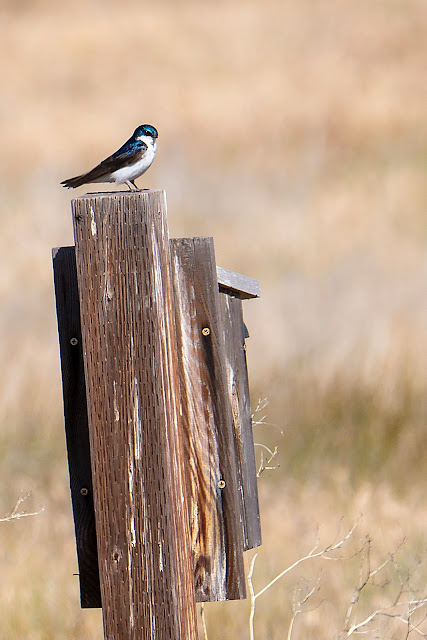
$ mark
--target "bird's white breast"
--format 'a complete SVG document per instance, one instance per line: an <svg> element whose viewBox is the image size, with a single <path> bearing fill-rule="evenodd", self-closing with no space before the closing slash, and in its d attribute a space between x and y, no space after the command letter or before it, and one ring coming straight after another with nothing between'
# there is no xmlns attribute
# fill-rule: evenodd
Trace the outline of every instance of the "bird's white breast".
<svg viewBox="0 0 427 640"><path fill-rule="evenodd" d="M111 177L115 182L118 185L130 180L134 180L143 174L151 165L154 159L158 144L149 137L144 136L140 138L147 144L147 149L141 159L132 164L112 172Z"/></svg>

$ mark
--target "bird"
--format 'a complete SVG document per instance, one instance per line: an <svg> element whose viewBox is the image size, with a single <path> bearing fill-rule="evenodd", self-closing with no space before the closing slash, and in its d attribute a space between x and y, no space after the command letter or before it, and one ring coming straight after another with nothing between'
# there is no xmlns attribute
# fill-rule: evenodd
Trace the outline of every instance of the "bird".
<svg viewBox="0 0 427 640"><path fill-rule="evenodd" d="M148 170L154 159L157 148L158 133L154 125L144 124L137 127L131 137L115 152L87 173L62 181L61 185L67 188L75 188L89 183L100 182L113 182L117 185L126 184L130 190L138 190L135 180Z"/></svg>

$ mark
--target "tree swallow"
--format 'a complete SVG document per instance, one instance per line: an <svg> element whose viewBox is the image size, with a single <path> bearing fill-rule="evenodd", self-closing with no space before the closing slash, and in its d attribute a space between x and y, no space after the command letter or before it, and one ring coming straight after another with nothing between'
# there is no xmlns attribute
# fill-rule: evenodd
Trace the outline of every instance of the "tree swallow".
<svg viewBox="0 0 427 640"><path fill-rule="evenodd" d="M75 188L85 184L99 182L113 182L117 185L126 183L130 190L138 188L134 180L143 174L151 165L154 159L157 147L158 132L153 126L145 124L136 128L132 136L118 150L87 173L60 182L64 187Z"/></svg>

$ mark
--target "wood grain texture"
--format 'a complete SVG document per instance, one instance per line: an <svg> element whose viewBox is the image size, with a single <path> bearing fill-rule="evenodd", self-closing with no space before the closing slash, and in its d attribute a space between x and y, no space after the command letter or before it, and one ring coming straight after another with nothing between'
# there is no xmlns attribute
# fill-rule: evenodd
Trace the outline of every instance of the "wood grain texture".
<svg viewBox="0 0 427 640"><path fill-rule="evenodd" d="M240 298L221 292L220 296L220 302L222 325L224 333L226 366L228 389L232 411L235 445L237 468L238 488L241 501L243 548L247 550L262 544L257 483L257 472L255 458L249 390L245 344L245 327L243 319L242 302Z"/></svg>
<svg viewBox="0 0 427 640"><path fill-rule="evenodd" d="M85 608L101 606L97 548L93 499L89 436L80 319L80 311L74 246L53 249L53 261L55 292L60 350L66 439L72 501L79 571L81 607Z"/></svg>
<svg viewBox="0 0 427 640"><path fill-rule="evenodd" d="M220 289L223 288L229 291L243 299L255 298L260 296L260 289L259 282L254 279L236 272L230 271L217 265L216 269L217 273L217 279Z"/></svg>
<svg viewBox="0 0 427 640"><path fill-rule="evenodd" d="M223 336L221 324L218 287L212 238L171 239L171 253L174 278L175 304L181 386L181 406L187 463L187 479L192 547L197 601L208 601L245 598L245 586L242 547L241 507L238 493L231 409L228 395Z"/></svg>
<svg viewBox="0 0 427 640"><path fill-rule="evenodd" d="M179 412L176 342L171 292L169 248L164 191L87 195L72 201L84 351L100 576L105 638L109 640L197 640L194 589Z"/></svg>

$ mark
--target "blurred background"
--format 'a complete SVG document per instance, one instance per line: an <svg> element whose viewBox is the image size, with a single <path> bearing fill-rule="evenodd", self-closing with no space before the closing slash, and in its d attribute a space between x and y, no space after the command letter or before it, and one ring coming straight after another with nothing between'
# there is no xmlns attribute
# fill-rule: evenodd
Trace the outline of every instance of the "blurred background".
<svg viewBox="0 0 427 640"><path fill-rule="evenodd" d="M0 332L0 517L8 515L22 492L32 494L21 507L41 514L0 524L0 640L102 640L101 612L81 610L64 435L59 357L50 248L73 244L70 198L85 193L85 187L70 193L59 186L61 180L86 171L118 148L140 123L152 123L159 131L158 153L152 169L138 181L140 187L167 189L170 236L214 235L217 263L260 280L261 299L245 302L245 319L249 329L248 356L253 408L265 397L269 404L255 418L269 424L255 426L255 441L278 448L279 469L262 473L259 485L264 538L253 577L257 589L311 548L317 533L326 544L357 519L356 541L369 534L378 562L405 539L398 566L426 589L427 501L423 484L427 444L427 186L427 8L424 0L339 0L189 1L167 2L77 0L70 3L0 0ZM335 638L343 627L346 610L360 573L356 562L300 566L258 600L255 621L256 640L286 638L294 588L298 581L321 575L322 603L298 617L293 637ZM249 603L245 602L207 605L208 638L248 639ZM377 606L378 589L359 605L368 612ZM392 638L408 637L399 625Z"/></svg>

